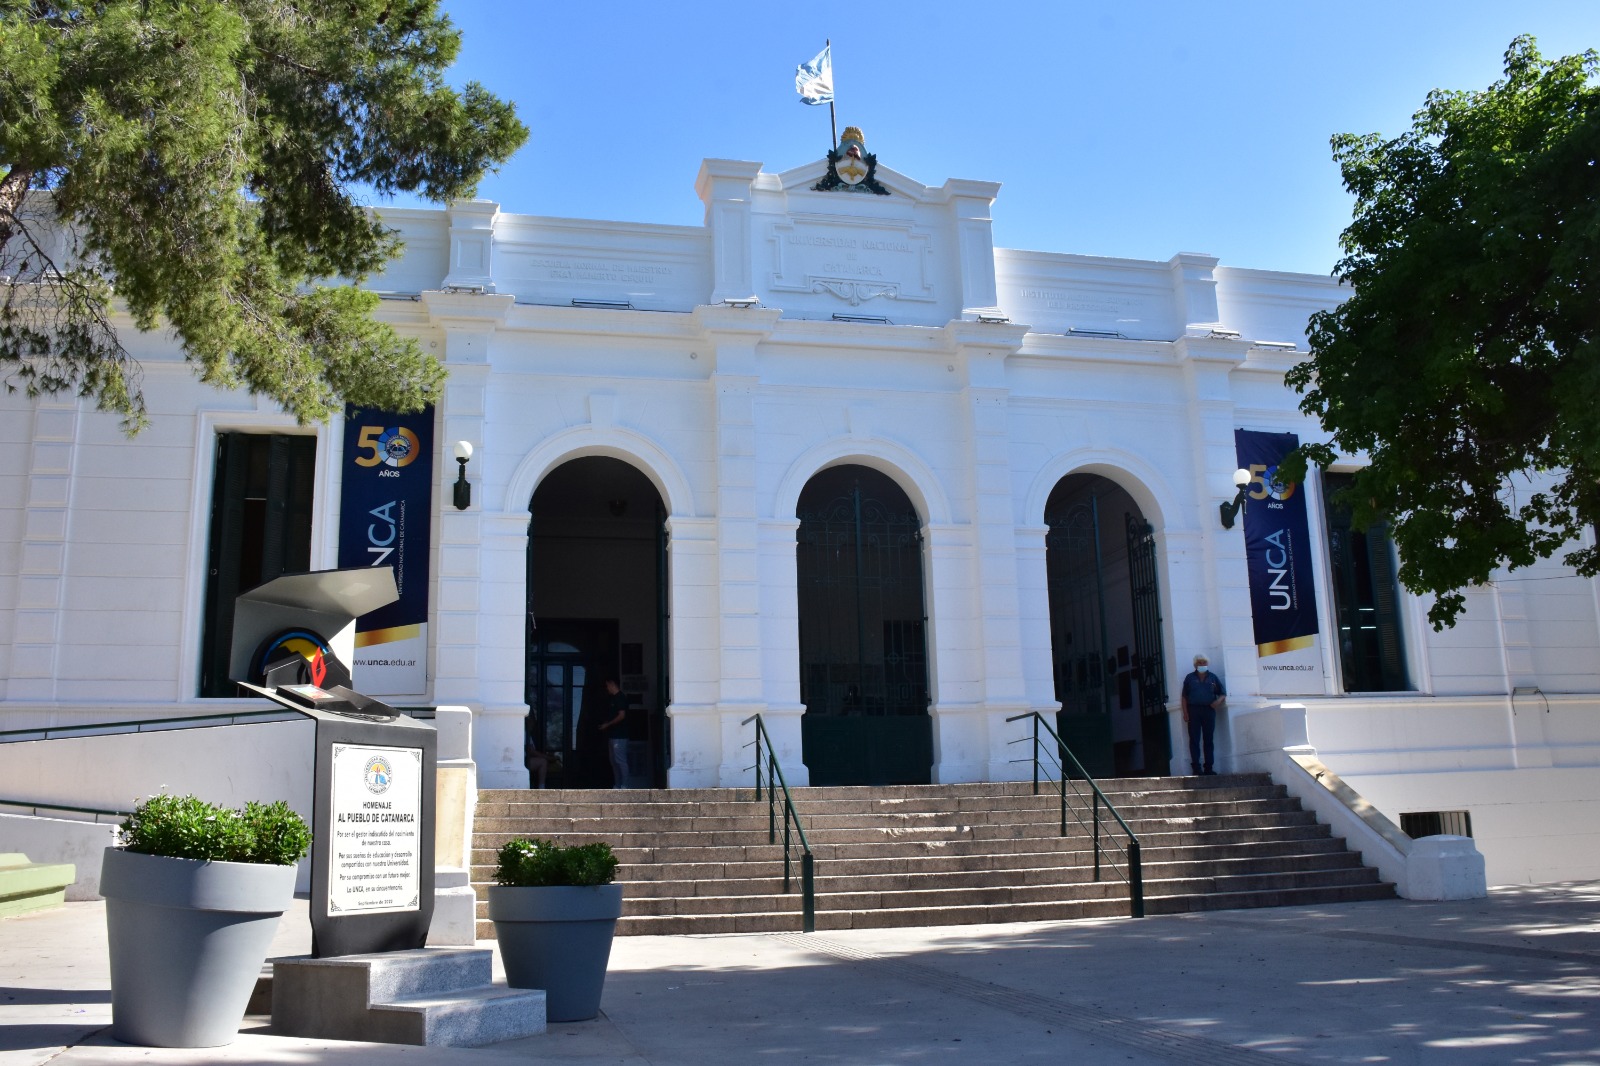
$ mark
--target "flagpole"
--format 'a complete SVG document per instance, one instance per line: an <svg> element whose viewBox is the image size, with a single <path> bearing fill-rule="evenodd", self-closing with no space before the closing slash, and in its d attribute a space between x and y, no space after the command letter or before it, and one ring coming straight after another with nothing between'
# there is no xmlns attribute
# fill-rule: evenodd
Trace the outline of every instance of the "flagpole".
<svg viewBox="0 0 1600 1066"><path fill-rule="evenodd" d="M834 100L830 97L829 103L830 111L830 125L833 142L833 148L836 152L838 144L838 138L836 124ZM831 39L825 39L825 48L828 52L830 64L830 75L831 73Z"/></svg>

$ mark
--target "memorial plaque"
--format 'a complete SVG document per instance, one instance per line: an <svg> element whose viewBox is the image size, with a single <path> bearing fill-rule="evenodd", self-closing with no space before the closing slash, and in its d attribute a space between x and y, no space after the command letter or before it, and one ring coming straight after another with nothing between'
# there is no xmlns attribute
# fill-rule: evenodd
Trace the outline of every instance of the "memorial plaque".
<svg viewBox="0 0 1600 1066"><path fill-rule="evenodd" d="M335 743L331 749L331 834L327 905L330 915L416 910L420 904L421 871L421 786L424 775L423 749Z"/></svg>
<svg viewBox="0 0 1600 1066"><path fill-rule="evenodd" d="M304 715L315 722L310 917L314 958L418 949L425 945L434 908L435 816L437 736L432 724L417 721L376 699L329 679L349 677L347 663L354 646L355 619L399 598L391 569L362 567L280 577L238 597L232 661L240 688ZM260 643L287 624L295 629Z"/></svg>

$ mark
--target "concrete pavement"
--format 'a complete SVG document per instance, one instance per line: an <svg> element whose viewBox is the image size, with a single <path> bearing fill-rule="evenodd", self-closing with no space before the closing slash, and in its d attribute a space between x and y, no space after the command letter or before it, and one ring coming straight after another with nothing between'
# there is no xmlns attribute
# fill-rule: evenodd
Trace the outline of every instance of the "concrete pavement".
<svg viewBox="0 0 1600 1066"><path fill-rule="evenodd" d="M187 1051L130 1047L109 1040L110 998L102 903L74 903L61 910L0 920L0 1066L240 1063L430 1063L492 1066L528 1061L563 1066L699 1066L796 1062L854 1064L1065 1062L1081 1064L1233 1066L1276 1063L1600 1064L1600 883L1493 889L1488 900L1457 903L1384 902L1083 922L774 934L619 938L615 945L600 1020L551 1026L546 1035L479 1049L445 1049L294 1039L271 1035L266 1018L249 1018L237 1042L225 1048ZM303 903L283 921L275 954L309 949Z"/></svg>

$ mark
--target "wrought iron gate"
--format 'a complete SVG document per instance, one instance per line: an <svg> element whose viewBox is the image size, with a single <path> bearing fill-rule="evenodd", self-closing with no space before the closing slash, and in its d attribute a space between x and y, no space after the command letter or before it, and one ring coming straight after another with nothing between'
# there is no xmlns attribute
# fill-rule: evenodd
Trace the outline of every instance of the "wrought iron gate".
<svg viewBox="0 0 1600 1066"><path fill-rule="evenodd" d="M920 520L904 494L885 476L867 468L845 467L821 472L807 487L800 500L797 564L801 698L807 709L802 723L804 755L813 784L875 784L924 783L930 779L931 743Z"/></svg>
<svg viewBox="0 0 1600 1066"><path fill-rule="evenodd" d="M1163 621L1161 616L1156 549L1153 526L1139 515L1129 513L1126 517L1129 574L1132 593L1135 643L1132 659L1138 691L1145 774L1166 776L1170 771L1171 752L1163 644Z"/></svg>
<svg viewBox="0 0 1600 1066"><path fill-rule="evenodd" d="M1111 724L1113 660L1106 645L1105 598L1097 496L1091 493L1086 501L1047 515L1046 557L1055 694L1063 706L1057 717L1058 733L1091 777L1111 776L1114 771Z"/></svg>

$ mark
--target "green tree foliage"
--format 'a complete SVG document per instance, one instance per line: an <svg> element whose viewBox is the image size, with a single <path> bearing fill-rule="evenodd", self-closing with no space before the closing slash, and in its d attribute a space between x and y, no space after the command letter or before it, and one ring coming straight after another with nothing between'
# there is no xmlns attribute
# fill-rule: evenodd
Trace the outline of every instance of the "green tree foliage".
<svg viewBox="0 0 1600 1066"><path fill-rule="evenodd" d="M171 328L203 380L223 388L244 387L277 400L303 422L323 419L345 400L382 409L413 410L432 399L445 375L437 361L371 317L378 298L353 286L398 252L395 236L355 201L349 188L360 183L384 196L405 190L439 201L470 195L483 172L508 158L527 136L512 107L474 83L457 93L441 80L459 48L459 35L430 0L0 0L0 278L0 382L33 395L73 390L120 414L131 432L147 421L137 368L111 327L114 295L142 329Z"/></svg>
<svg viewBox="0 0 1600 1066"><path fill-rule="evenodd" d="M1488 581L1496 569L1525 567L1570 545L1600 516L1600 104L1595 51L1547 62L1524 36L1505 53L1505 78L1479 92L1433 91L1407 133L1393 139L1345 134L1332 139L1334 155L1356 204L1336 273L1352 288L1348 301L1312 318L1310 359L1290 372L1288 382L1303 394L1301 409L1320 420L1332 439L1302 448L1300 457L1326 466L1339 453L1366 453L1371 463L1354 477L1350 500L1358 522L1388 521L1401 558L1400 579L1410 591L1437 596L1429 616L1436 629L1453 624L1464 606L1463 588ZM1593 547L1567 553L1563 560L1584 575L1600 574L1600 554ZM1305 471L1298 463L1282 472L1295 480Z"/></svg>

